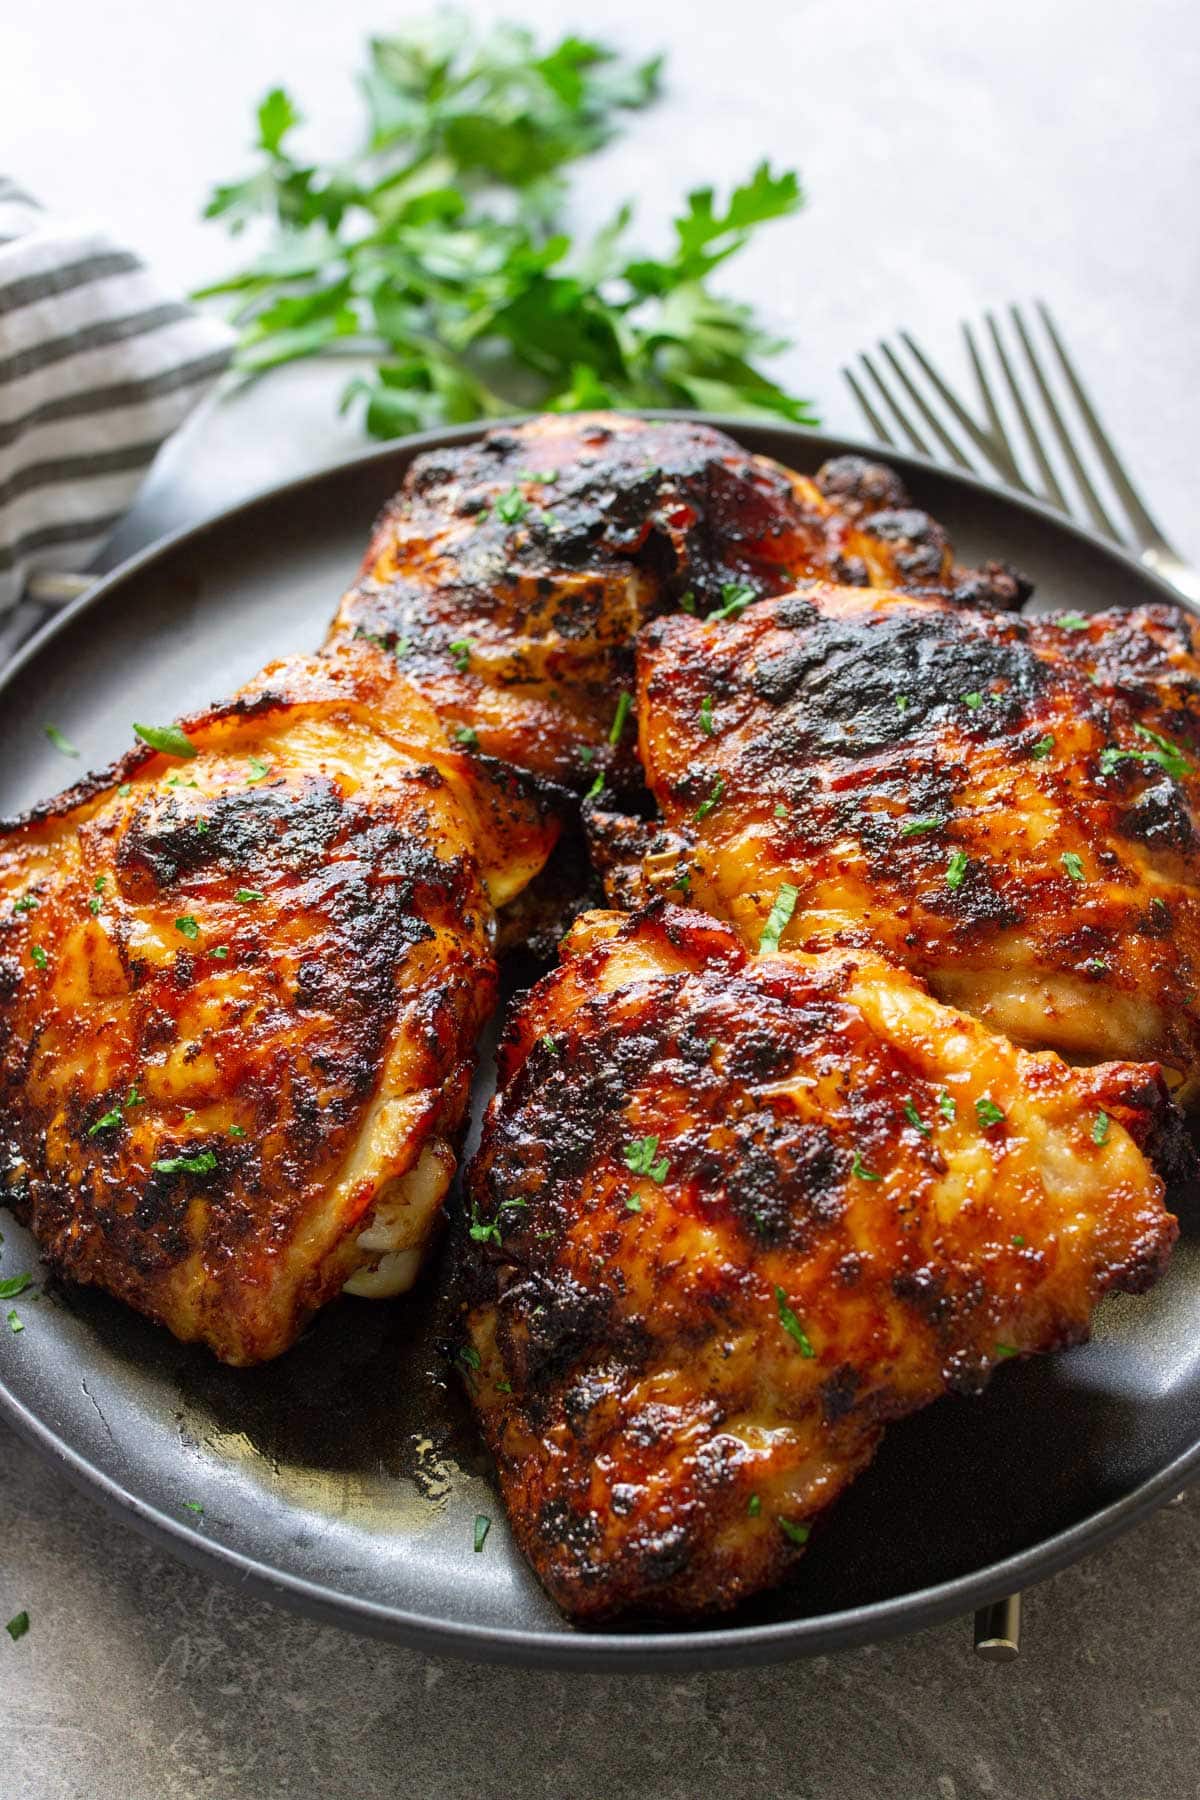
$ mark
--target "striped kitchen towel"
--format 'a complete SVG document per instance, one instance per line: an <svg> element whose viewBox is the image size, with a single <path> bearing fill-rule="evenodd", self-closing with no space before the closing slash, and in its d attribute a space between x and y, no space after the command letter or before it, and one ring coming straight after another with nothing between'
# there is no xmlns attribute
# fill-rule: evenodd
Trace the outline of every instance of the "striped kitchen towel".
<svg viewBox="0 0 1200 1800"><path fill-rule="evenodd" d="M0 175L0 657L45 611L23 596L36 571L79 571L90 563L129 506L157 450L182 422L229 362L234 337L227 327L166 292L137 256L91 220L54 218L13 180ZM44 579L33 582L43 596L55 586Z"/></svg>

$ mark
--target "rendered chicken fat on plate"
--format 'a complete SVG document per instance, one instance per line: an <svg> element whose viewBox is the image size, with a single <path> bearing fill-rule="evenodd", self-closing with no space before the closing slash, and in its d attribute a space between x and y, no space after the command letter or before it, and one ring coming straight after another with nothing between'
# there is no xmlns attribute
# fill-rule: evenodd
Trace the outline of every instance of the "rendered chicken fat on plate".
<svg viewBox="0 0 1200 1800"><path fill-rule="evenodd" d="M1074 1071L1052 1053L1029 1055L933 998L915 978L869 950L749 956L733 932L704 915L667 906L644 918L591 913L574 927L563 968L541 981L511 1018L471 1185L472 1231L466 1275L469 1382L519 1543L554 1599L578 1619L628 1612L684 1614L728 1607L785 1573L818 1517L871 1458L885 1424L951 1391L975 1391L1007 1357L1078 1343L1105 1291L1144 1289L1160 1272L1177 1233L1149 1152L1167 1169L1191 1167L1179 1120L1154 1069L1121 1063Z"/></svg>
<svg viewBox="0 0 1200 1800"><path fill-rule="evenodd" d="M0 1103L5 1121L6 1199L62 1273L103 1287L232 1363L256 1362L285 1350L317 1308L342 1289L378 1296L410 1285L452 1176L479 1028L495 1000L494 901L515 893L548 855L557 827L512 778L451 745L436 718L381 652L360 644L330 656L276 664L232 702L186 724L183 758L144 751L8 829L0 840Z"/></svg>

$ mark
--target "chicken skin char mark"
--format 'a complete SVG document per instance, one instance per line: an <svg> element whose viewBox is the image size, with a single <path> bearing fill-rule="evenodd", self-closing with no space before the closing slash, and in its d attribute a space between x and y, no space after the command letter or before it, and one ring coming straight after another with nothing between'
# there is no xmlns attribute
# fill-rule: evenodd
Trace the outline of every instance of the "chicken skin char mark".
<svg viewBox="0 0 1200 1800"><path fill-rule="evenodd" d="M942 600L814 585L804 592L754 605L731 624L676 618L654 622L639 641L641 754L662 825L597 814L592 826L613 897L632 905L664 892L728 919L754 949L782 893L786 945L873 944L929 980L936 992L1026 1045L1053 1047L1078 1060L1124 1056L1162 1060L1183 1077L1195 1070L1200 1042L1200 901L1195 820L1200 799L1200 672L1192 626L1167 607L1056 620L958 608Z"/></svg>
<svg viewBox="0 0 1200 1800"><path fill-rule="evenodd" d="M233 701L187 723L193 758L142 751L0 835L0 1192L65 1276L100 1286L233 1364L260 1361L287 1348L318 1306L346 1287L371 1295L409 1286L452 1174L479 1031L495 999L493 895L514 893L546 856L558 827L506 772L493 783L482 763L450 745L425 703L378 650L356 645L335 655L275 665Z"/></svg>
<svg viewBox="0 0 1200 1800"><path fill-rule="evenodd" d="M632 641L643 622L678 606L707 613L787 590L808 575L942 592L978 603L1019 605L1029 586L999 564L978 572L957 569L941 527L911 507L896 475L858 458L838 458L812 479L745 451L716 429L689 421L652 421L598 414L544 418L489 432L479 442L419 457L378 525L359 578L338 609L332 636L366 635L395 650L406 672L443 716L498 758L574 789L590 787L601 770L618 787L639 783L632 729L622 730L621 694L632 686Z"/></svg>
<svg viewBox="0 0 1200 1800"><path fill-rule="evenodd" d="M667 906L636 919L593 913L576 924L561 968L541 981L511 1019L470 1185L472 1233L465 1247L469 1381L518 1541L553 1598L579 1620L625 1613L685 1614L727 1607L785 1574L818 1517L871 1458L884 1425L949 1391L976 1391L1002 1359L1079 1342L1103 1292L1144 1288L1161 1270L1177 1231L1144 1146L1186 1172L1191 1158L1160 1077L1134 1064L1071 1069L1052 1053L1029 1055L933 998L919 981L871 951L749 957L733 932L704 915Z"/></svg>

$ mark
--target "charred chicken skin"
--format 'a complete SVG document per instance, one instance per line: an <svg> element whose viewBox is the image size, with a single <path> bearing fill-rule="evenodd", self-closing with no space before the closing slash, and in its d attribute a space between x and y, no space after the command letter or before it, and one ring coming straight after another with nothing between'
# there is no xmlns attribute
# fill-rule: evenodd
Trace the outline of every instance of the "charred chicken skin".
<svg viewBox="0 0 1200 1800"><path fill-rule="evenodd" d="M979 572L956 569L944 532L913 507L893 472L857 458L838 459L811 479L744 451L718 430L689 421L653 421L599 414L552 417L489 432L479 442L420 456L377 527L357 582L342 602L332 635L372 637L395 652L405 671L452 727L475 734L486 752L570 788L590 787L601 768L619 785L636 785L639 778L623 695L632 685L632 641L644 622L670 609L734 613L756 595L783 593L806 575L935 591L999 605L1016 604L1029 589L999 564Z"/></svg>
<svg viewBox="0 0 1200 1800"><path fill-rule="evenodd" d="M518 1540L552 1597L581 1621L630 1611L672 1615L727 1607L785 1574L821 1514L870 1459L885 1425L949 1391L977 1391L1002 1359L1079 1342L1103 1293L1144 1288L1161 1269L1177 1232L1146 1147L1166 1166L1186 1163L1176 1114L1154 1069L1118 1064L1073 1070L1052 1053L1028 1054L938 1001L911 975L868 950L750 956L729 927L669 905L637 919L590 913L574 927L562 968L542 980L511 1020L472 1182L467 1279L470 1382Z"/></svg>
<svg viewBox="0 0 1200 1800"><path fill-rule="evenodd" d="M3 1198L33 1230L53 1266L74 1280L99 1285L231 1363L258 1362L285 1350L317 1307L341 1290L387 1294L409 1285L453 1170L478 1030L495 998L493 903L513 894L544 859L556 829L514 781L450 744L436 718L381 652L356 645L335 656L277 664L231 703L188 721L179 756L142 749L0 836L0 1101Z"/></svg>
<svg viewBox="0 0 1200 1800"><path fill-rule="evenodd" d="M733 924L748 947L756 949L774 908L783 907L783 943L799 948L874 945L928 980L936 993L1028 1047L1052 1047L1079 1061L1133 1055L1190 1075L1200 1053L1200 898L1196 825L1200 803L1200 667L1192 627L1169 608L1080 616L1025 617L951 606L943 599L813 585L808 590L752 606L732 624L677 617L652 624L640 640L638 701L643 761L665 828L610 820L610 891L628 904L661 892L689 900Z"/></svg>

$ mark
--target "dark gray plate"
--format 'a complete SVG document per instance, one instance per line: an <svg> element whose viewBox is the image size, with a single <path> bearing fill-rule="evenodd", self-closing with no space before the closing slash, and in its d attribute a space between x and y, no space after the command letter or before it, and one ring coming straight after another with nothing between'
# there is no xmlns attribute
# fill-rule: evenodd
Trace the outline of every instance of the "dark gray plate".
<svg viewBox="0 0 1200 1800"><path fill-rule="evenodd" d="M839 1506L792 1585L721 1623L688 1631L580 1632L563 1623L514 1550L475 1439L441 1354L437 1263L414 1299L388 1306L346 1300L330 1308L292 1354L261 1370L229 1371L101 1295L51 1285L39 1301L20 1300L24 1332L0 1331L0 1401L7 1416L71 1475L186 1559L327 1618L430 1649L534 1663L634 1669L781 1659L883 1637L954 1615L1053 1572L1178 1491L1200 1461L1200 1267L1186 1234L1167 1277L1148 1298L1109 1302L1086 1349L1001 1370L982 1401L947 1400L891 1430L875 1463ZM359 560L373 517L418 449L471 437L470 429L410 439L262 496L157 546L118 569L30 646L0 684L0 813L60 789L79 770L48 745L42 724L53 721L98 766L128 746L132 719L164 720L223 694L273 656L315 644ZM1082 609L1164 598L1166 591L1132 562L1034 505L898 455L917 501L947 525L963 560L1000 555L1035 578L1042 602ZM852 446L815 434L716 420L744 441L806 471ZM34 1243L6 1217L0 1274L38 1267ZM483 1552L472 1552L477 1513L494 1518Z"/></svg>

